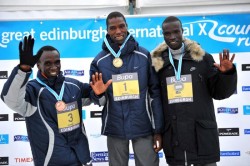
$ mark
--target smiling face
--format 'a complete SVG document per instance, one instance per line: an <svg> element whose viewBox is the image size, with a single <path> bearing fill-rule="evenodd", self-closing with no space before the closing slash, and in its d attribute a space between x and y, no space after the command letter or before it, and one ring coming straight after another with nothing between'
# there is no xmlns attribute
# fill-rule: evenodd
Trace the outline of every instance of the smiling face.
<svg viewBox="0 0 250 166"><path fill-rule="evenodd" d="M60 56L57 50L54 50L50 51L43 51L43 52L40 58L38 63L37 64L39 70L48 78L57 76L60 72L61 65L60 60Z"/></svg>
<svg viewBox="0 0 250 166"><path fill-rule="evenodd" d="M108 19L108 24L107 29L108 33L113 41L116 43L120 44L118 45L122 45L122 44L125 40L127 36L127 25L124 19L122 18L124 17L114 17L110 19Z"/></svg>
<svg viewBox="0 0 250 166"><path fill-rule="evenodd" d="M162 28L164 39L166 43L171 49L176 50L180 48L181 48L182 44L182 38L183 32L181 24L179 21L174 21L172 22L167 22L163 23Z"/></svg>

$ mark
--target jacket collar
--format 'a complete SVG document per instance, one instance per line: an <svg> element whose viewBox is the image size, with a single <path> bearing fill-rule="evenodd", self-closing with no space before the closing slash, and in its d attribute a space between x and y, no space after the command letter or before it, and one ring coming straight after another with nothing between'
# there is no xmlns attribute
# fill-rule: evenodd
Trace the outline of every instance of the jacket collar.
<svg viewBox="0 0 250 166"><path fill-rule="evenodd" d="M202 60L204 55L205 55L205 51L202 49L198 43L189 39L185 38L183 41L185 45L185 53L184 58L189 58L195 61L200 61ZM156 72L163 68L165 62L164 61L162 56L163 52L164 52L168 49L168 45L164 42L158 46L151 52L152 60L152 64L155 68Z"/></svg>
<svg viewBox="0 0 250 166"><path fill-rule="evenodd" d="M135 40L133 36L131 35L127 42L121 51L121 55L125 55L132 52L137 49L138 45L138 44ZM117 43L115 43L111 40L110 35L107 34L106 36L107 40L109 43L112 49L117 53L119 50L120 49ZM106 42L103 42L102 47L102 49L108 52L110 52L105 43ZM129 32L128 33L129 35Z"/></svg>
<svg viewBox="0 0 250 166"><path fill-rule="evenodd" d="M57 77L51 78L45 78L42 74L40 70L38 70L37 75L38 78L47 85L54 90L56 90L56 91L61 88L62 85L65 79L65 76L64 78L63 74L61 70L59 74Z"/></svg>

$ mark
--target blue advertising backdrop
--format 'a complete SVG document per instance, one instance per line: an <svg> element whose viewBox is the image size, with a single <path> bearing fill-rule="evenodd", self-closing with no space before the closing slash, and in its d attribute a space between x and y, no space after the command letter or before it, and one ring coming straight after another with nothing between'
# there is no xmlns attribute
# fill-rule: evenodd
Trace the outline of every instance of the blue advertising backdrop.
<svg viewBox="0 0 250 166"><path fill-rule="evenodd" d="M0 25L1 38L0 47L0 59L18 59L18 49L15 48L24 35L30 34L35 37L36 41L35 48L35 52L41 45L52 45L59 49L63 58L94 57L101 48L101 45L106 32L106 25L105 18L99 18L99 19L65 20L48 20L26 21L2 21ZM245 52L249 51L250 41L249 29L250 18L250 14L228 14L226 15L191 16L179 16L183 24L184 32L184 36L197 41L201 44L204 49L211 53L218 53L226 46L232 52ZM163 41L161 29L161 24L165 17L131 17L127 18L129 30L139 42L143 46L150 50Z"/></svg>

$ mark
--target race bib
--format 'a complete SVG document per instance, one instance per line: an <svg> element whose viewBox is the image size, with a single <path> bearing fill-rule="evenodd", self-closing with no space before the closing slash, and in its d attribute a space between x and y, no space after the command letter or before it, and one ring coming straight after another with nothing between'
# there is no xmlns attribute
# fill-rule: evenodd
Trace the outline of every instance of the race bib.
<svg viewBox="0 0 250 166"><path fill-rule="evenodd" d="M74 102L66 104L66 108L65 109L61 111L57 111L58 126L60 134L61 133L68 132L76 129L80 127L80 119L78 107L77 102Z"/></svg>
<svg viewBox="0 0 250 166"><path fill-rule="evenodd" d="M139 99L140 97L139 91L138 74L136 73L124 73L122 74L112 75L112 81L113 91L114 101L128 100L135 99Z"/></svg>
<svg viewBox="0 0 250 166"><path fill-rule="evenodd" d="M167 77L166 79L167 85L167 89L168 99L167 99L169 104L187 102L193 102L193 93L192 82L192 78L190 74L188 75L181 75L181 79L178 81L177 81L175 76L171 77Z"/></svg>

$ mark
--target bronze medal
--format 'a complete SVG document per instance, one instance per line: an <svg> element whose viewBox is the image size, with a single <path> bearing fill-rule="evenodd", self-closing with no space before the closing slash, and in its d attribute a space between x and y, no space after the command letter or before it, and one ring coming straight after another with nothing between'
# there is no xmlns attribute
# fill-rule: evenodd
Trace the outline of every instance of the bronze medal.
<svg viewBox="0 0 250 166"><path fill-rule="evenodd" d="M116 68L120 68L123 64L123 62L121 58L117 58L117 57L113 60L113 64Z"/></svg>
<svg viewBox="0 0 250 166"><path fill-rule="evenodd" d="M62 101L58 101L55 105L56 110L60 112L64 110L66 108L66 104Z"/></svg>

